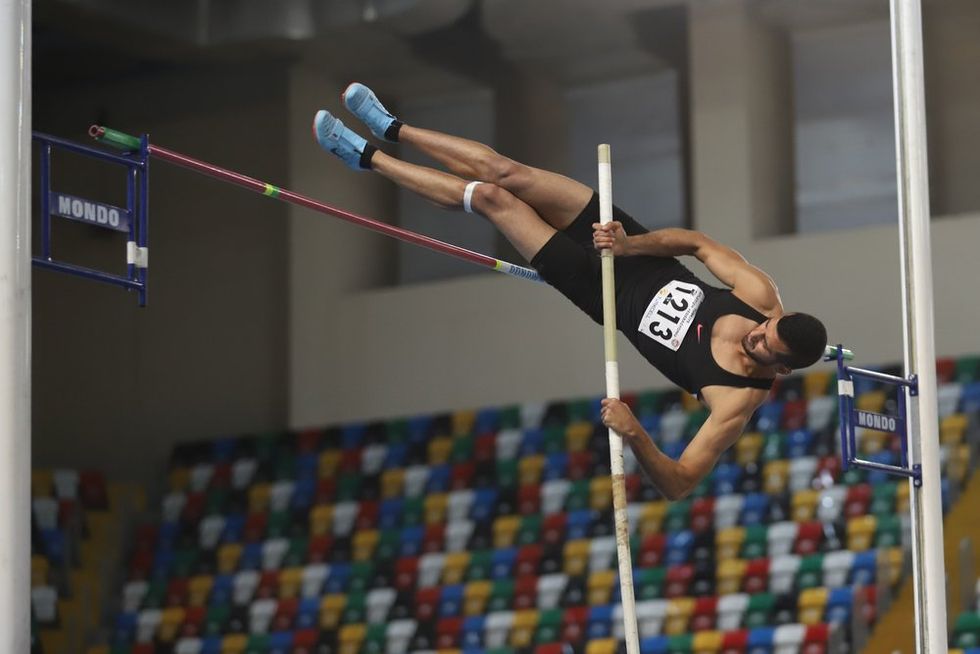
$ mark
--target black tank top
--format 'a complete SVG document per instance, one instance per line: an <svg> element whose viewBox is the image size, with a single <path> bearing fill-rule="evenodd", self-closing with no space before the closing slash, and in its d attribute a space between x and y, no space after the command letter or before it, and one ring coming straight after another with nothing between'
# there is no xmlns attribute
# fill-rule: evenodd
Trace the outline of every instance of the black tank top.
<svg viewBox="0 0 980 654"><path fill-rule="evenodd" d="M645 281L650 284L645 293L637 293L645 284L634 284L632 296L635 302L619 305L628 310L618 316L619 328L643 356L671 381L693 394L698 395L703 387L715 385L743 388L771 389L773 378L753 378L732 373L718 365L711 352L711 334L715 322L723 316L733 314L761 323L767 320L765 316L735 296L730 290L713 287L700 280L675 258L670 266L659 266L658 274L646 276ZM680 340L663 335L686 322L688 326ZM696 310L686 305L696 300L695 286L704 294ZM655 306L658 296L680 311L675 313L670 305L664 304L665 313ZM655 322L646 325L647 334L640 330L640 326L652 318ZM687 320L680 316L693 310L695 314L686 316Z"/></svg>

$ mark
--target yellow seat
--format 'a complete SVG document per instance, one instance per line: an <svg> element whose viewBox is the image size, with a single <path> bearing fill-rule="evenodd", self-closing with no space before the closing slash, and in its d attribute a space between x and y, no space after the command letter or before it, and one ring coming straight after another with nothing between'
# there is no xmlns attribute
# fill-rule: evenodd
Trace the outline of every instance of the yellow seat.
<svg viewBox="0 0 980 654"><path fill-rule="evenodd" d="M184 491L188 489L190 478L190 471L184 467L179 467L171 470L168 476L171 491Z"/></svg>
<svg viewBox="0 0 980 654"><path fill-rule="evenodd" d="M813 625L823 622L823 617L828 598L829 592L827 588L822 587L806 588L800 593L798 603L798 620L802 623L808 625Z"/></svg>
<svg viewBox="0 0 980 654"><path fill-rule="evenodd" d="M785 490L788 482L789 472L789 461L784 459L771 461L767 462L763 469L763 475L764 493L771 495L781 495Z"/></svg>
<svg viewBox="0 0 980 654"><path fill-rule="evenodd" d="M246 649L248 641L248 637L243 634L231 634L226 636L222 639L221 646L221 650L222 654L242 654Z"/></svg>
<svg viewBox="0 0 980 654"><path fill-rule="evenodd" d="M346 594L338 594L325 595L320 603L319 622L321 629L328 630L335 630L339 625L347 600Z"/></svg>
<svg viewBox="0 0 980 654"><path fill-rule="evenodd" d="M591 606L598 606L610 604L614 586L617 582L617 571L613 570L603 570L594 572L588 577L587 584L588 604Z"/></svg>
<svg viewBox="0 0 980 654"><path fill-rule="evenodd" d="M745 560L734 558L719 561L717 569L717 591L718 595L732 594L740 591L747 564Z"/></svg>
<svg viewBox="0 0 980 654"><path fill-rule="evenodd" d="M942 445L960 445L964 439L966 429L968 425L968 416L963 413L954 413L942 419L940 423L940 441Z"/></svg>
<svg viewBox="0 0 980 654"><path fill-rule="evenodd" d="M31 471L31 498L40 498L52 496L53 484L53 472L48 469L36 469Z"/></svg>
<svg viewBox="0 0 980 654"><path fill-rule="evenodd" d="M380 539L380 532L377 530L363 530L355 532L352 540L353 550L352 556L355 561L367 561L372 559Z"/></svg>
<svg viewBox="0 0 980 654"><path fill-rule="evenodd" d="M290 599L299 597L302 586L303 567L291 567L281 570L279 577L279 592L278 594L280 599Z"/></svg>
<svg viewBox="0 0 980 654"><path fill-rule="evenodd" d="M805 398L808 400L813 398L827 395L831 376L831 371L813 371L804 375L803 381Z"/></svg>
<svg viewBox="0 0 980 654"><path fill-rule="evenodd" d="M901 580L904 568L905 556L905 551L899 546L886 548L879 550L879 557L884 557L884 566L887 572L887 579L891 587L896 587Z"/></svg>
<svg viewBox="0 0 980 654"><path fill-rule="evenodd" d="M110 650L108 645L97 645L95 646L91 646L86 649L86 654L110 654Z"/></svg>
<svg viewBox="0 0 980 654"><path fill-rule="evenodd" d="M31 560L31 587L47 585L48 578L50 567L48 560L44 556L36 555L32 555Z"/></svg>
<svg viewBox="0 0 980 654"><path fill-rule="evenodd" d="M537 454L524 457L518 461L518 471L519 483L522 485L539 484L541 480L542 472L547 459L542 455Z"/></svg>
<svg viewBox="0 0 980 654"><path fill-rule="evenodd" d="M699 400L693 395L685 391L682 391L681 400L681 405L684 411L688 413L693 413L702 409L702 406Z"/></svg>
<svg viewBox="0 0 980 654"><path fill-rule="evenodd" d="M873 515L865 515L852 518L848 521L847 530L848 550L859 552L869 549L872 544L876 529L876 517Z"/></svg>
<svg viewBox="0 0 980 654"><path fill-rule="evenodd" d="M669 636L684 634L688 633L688 625L693 614L696 600L690 597L682 597L668 600L664 626L664 633Z"/></svg>
<svg viewBox="0 0 980 654"><path fill-rule="evenodd" d="M585 654L616 654L618 647L618 640L613 638L605 638L603 639L594 639L589 641L586 646Z"/></svg>
<svg viewBox="0 0 980 654"><path fill-rule="evenodd" d="M493 525L494 548L503 548L513 546L516 533L520 526L521 516L509 515L496 518Z"/></svg>
<svg viewBox="0 0 980 654"><path fill-rule="evenodd" d="M878 454L885 448L887 440L893 437L889 434L881 431L871 430L859 429L856 437L859 451L864 455L868 456Z"/></svg>
<svg viewBox="0 0 980 654"><path fill-rule="evenodd" d="M404 489L404 478L405 474L404 469L398 468L394 469L386 470L382 473L381 480L381 493L383 499L389 499L402 497Z"/></svg>
<svg viewBox="0 0 980 654"><path fill-rule="evenodd" d="M855 406L858 410L869 411L877 413L882 413L884 409L887 398L886 393L881 390L874 390L862 393L855 398Z"/></svg>
<svg viewBox="0 0 980 654"><path fill-rule="evenodd" d="M463 592L464 597L463 610L465 616L477 616L484 615L487 602L493 588L493 582L485 580L473 581L465 585Z"/></svg>
<svg viewBox="0 0 980 654"><path fill-rule="evenodd" d="M963 443L954 447L946 465L946 476L960 484L964 483L969 472L970 468L970 457L971 459L970 446L968 443Z"/></svg>
<svg viewBox="0 0 980 654"><path fill-rule="evenodd" d="M692 650L693 654L712 654L721 650L724 640L724 635L722 631L703 631L695 633L692 640Z"/></svg>
<svg viewBox="0 0 980 654"><path fill-rule="evenodd" d="M462 583L470 558L470 552L462 551L464 552L457 552L447 553L444 561L444 565L442 573L442 585L454 585Z"/></svg>
<svg viewBox="0 0 980 654"><path fill-rule="evenodd" d="M451 417L452 434L455 436L467 436L472 435L478 413L474 410L461 410L453 413Z"/></svg>
<svg viewBox="0 0 980 654"><path fill-rule="evenodd" d="M745 527L734 526L725 528L717 532L716 537L716 557L718 561L738 558L738 556L745 538Z"/></svg>
<svg viewBox="0 0 980 654"><path fill-rule="evenodd" d="M448 504L448 493L434 493L426 496L424 500L424 517L425 523L429 525L445 523Z"/></svg>
<svg viewBox="0 0 980 654"><path fill-rule="evenodd" d="M792 517L795 522L804 522L813 520L816 512L817 505L819 501L819 491L812 489L802 489L794 493L792 499Z"/></svg>
<svg viewBox="0 0 980 654"><path fill-rule="evenodd" d="M667 501L660 500L644 504L638 522L638 531L641 536L646 536L652 534L659 533L667 510Z"/></svg>
<svg viewBox="0 0 980 654"><path fill-rule="evenodd" d="M428 462L430 466L447 463L452 449L452 439L446 436L433 438L429 441L428 448Z"/></svg>
<svg viewBox="0 0 980 654"><path fill-rule="evenodd" d="M188 583L188 605L194 607L206 606L215 579L210 575L198 575L191 578Z"/></svg>
<svg viewBox="0 0 980 654"><path fill-rule="evenodd" d="M335 477L341 460L341 452L337 449L330 449L322 452L318 459L318 476L321 478L331 478Z"/></svg>
<svg viewBox="0 0 980 654"><path fill-rule="evenodd" d="M612 478L608 476L594 477L590 482L590 508L595 511L603 511L612 508Z"/></svg>
<svg viewBox="0 0 980 654"><path fill-rule="evenodd" d="M908 483L898 483L896 487L895 506L895 513L900 515L908 513L910 511L909 502L909 497L910 491Z"/></svg>
<svg viewBox="0 0 980 654"><path fill-rule="evenodd" d="M259 513L268 511L271 488L269 484L261 483L252 486L249 490L248 495L248 503L249 511L253 513Z"/></svg>
<svg viewBox="0 0 980 654"><path fill-rule="evenodd" d="M757 432L743 434L736 443L736 462L743 466L747 464L758 460L764 441L762 434Z"/></svg>
<svg viewBox="0 0 980 654"><path fill-rule="evenodd" d="M340 654L358 654L365 639L368 627L364 624L345 624L340 630L338 635L339 651Z"/></svg>
<svg viewBox="0 0 980 654"><path fill-rule="evenodd" d="M236 571L241 557L242 547L239 543L227 543L220 546L217 554L218 572L222 574L229 574Z"/></svg>
<svg viewBox="0 0 980 654"><path fill-rule="evenodd" d="M332 518L333 505L314 505L310 513L310 532L312 536L321 536L331 534Z"/></svg>
<svg viewBox="0 0 980 654"><path fill-rule="evenodd" d="M535 632L539 619L539 612L535 609L524 610L516 611L510 633L509 643L511 647L520 648L527 647L531 645L533 641Z"/></svg>
<svg viewBox="0 0 980 654"><path fill-rule="evenodd" d="M581 452L587 450L594 428L592 422L582 421L569 424L565 431L566 441L566 447L569 452Z"/></svg>
<svg viewBox="0 0 980 654"><path fill-rule="evenodd" d="M162 610L161 615L161 621L158 630L158 635L161 641L166 642L171 642L176 639L179 629L184 622L185 614L185 609L178 607L170 607Z"/></svg>
<svg viewBox="0 0 980 654"><path fill-rule="evenodd" d="M586 573L589 561L589 553L591 542L588 538L575 540L567 541L564 548L563 567L563 572L568 575L573 576L581 575Z"/></svg>

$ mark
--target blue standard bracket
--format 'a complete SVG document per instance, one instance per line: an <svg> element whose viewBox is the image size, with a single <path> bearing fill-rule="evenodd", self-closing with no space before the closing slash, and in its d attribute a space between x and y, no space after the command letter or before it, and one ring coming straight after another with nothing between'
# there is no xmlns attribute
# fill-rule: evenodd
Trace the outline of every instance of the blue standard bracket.
<svg viewBox="0 0 980 654"><path fill-rule="evenodd" d="M845 471L851 466L911 478L916 487L922 487L921 467L918 463L910 466L908 462L908 426L905 392L898 392L898 415L888 415L856 409L854 405L854 378L866 379L907 389L910 396L918 396L918 375L910 375L909 379L845 365L846 351L839 343L836 347L828 347L824 361L837 361L837 368L841 439L842 466ZM856 431L857 427L899 435L901 447L901 465L897 466L857 458Z"/></svg>
<svg viewBox="0 0 980 654"><path fill-rule="evenodd" d="M137 292L139 307L145 307L147 298L148 244L149 143L146 134L141 138L139 149L121 154L110 153L34 131L32 140L40 145L40 255L31 257L34 266L125 288ZM128 273L124 276L56 260L52 255L51 215L70 220L85 223L96 227L127 234L126 264ZM89 199L57 192L51 189L51 153L56 149L73 152L88 157L122 166L126 171L127 202L124 208Z"/></svg>

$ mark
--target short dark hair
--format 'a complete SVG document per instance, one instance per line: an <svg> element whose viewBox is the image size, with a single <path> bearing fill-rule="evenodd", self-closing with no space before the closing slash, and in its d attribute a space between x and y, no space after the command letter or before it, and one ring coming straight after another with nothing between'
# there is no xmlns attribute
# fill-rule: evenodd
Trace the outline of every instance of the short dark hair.
<svg viewBox="0 0 980 654"><path fill-rule="evenodd" d="M823 355L827 342L827 332L821 321L811 315L804 313L784 314L777 322L777 333L781 341L789 348L790 352L779 357L781 363L792 369L798 369L807 367L818 361Z"/></svg>

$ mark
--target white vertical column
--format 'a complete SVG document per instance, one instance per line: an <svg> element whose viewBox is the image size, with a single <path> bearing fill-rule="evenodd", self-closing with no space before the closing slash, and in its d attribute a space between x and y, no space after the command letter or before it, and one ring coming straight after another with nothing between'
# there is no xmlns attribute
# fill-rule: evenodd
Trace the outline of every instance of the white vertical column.
<svg viewBox="0 0 980 654"><path fill-rule="evenodd" d="M903 295L905 373L918 375L918 397L910 399L910 463L921 465L922 487L911 487L911 503L917 652L935 654L947 651L947 633L944 555L935 360L932 271L921 13L920 0L891 0L892 50L895 100L896 146Z"/></svg>
<svg viewBox="0 0 980 654"><path fill-rule="evenodd" d="M30 174L31 141L30 62L31 0L0 0L0 50L4 53L0 60L0 126L0 305L0 499L4 503L0 515L0 652L28 652L30 648L30 426Z"/></svg>

